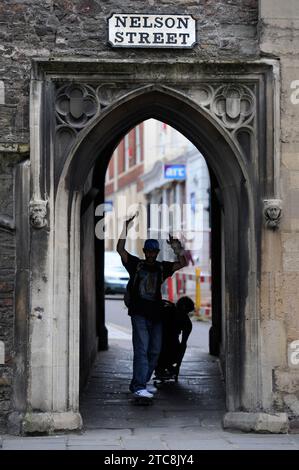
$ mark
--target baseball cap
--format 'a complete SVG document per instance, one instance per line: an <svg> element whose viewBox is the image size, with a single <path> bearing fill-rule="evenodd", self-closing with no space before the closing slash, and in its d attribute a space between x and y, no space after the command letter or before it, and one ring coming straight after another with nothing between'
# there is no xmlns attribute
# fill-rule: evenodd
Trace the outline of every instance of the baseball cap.
<svg viewBox="0 0 299 470"><path fill-rule="evenodd" d="M144 249L147 250L159 250L159 244L158 240L154 239L147 239L144 244Z"/></svg>

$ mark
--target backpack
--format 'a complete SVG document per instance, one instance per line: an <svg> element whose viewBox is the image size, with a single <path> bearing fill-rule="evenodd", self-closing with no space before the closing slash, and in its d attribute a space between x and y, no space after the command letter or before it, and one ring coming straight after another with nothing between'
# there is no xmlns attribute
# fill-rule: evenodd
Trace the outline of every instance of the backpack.
<svg viewBox="0 0 299 470"><path fill-rule="evenodd" d="M138 273L142 267L143 261L139 261L137 265L136 270L133 281L130 279L126 287L126 291L123 298L125 306L128 308L129 308L131 301L131 295L137 279L138 275Z"/></svg>
<svg viewBox="0 0 299 470"><path fill-rule="evenodd" d="M132 293L136 283L138 276L138 274L143 265L144 261L142 260L140 260L137 265L136 270L133 281L130 279L126 287L126 291L123 298L125 306L128 308L129 308L131 303L132 297ZM161 262L160 266L161 272L161 276L162 278L163 270L163 266Z"/></svg>

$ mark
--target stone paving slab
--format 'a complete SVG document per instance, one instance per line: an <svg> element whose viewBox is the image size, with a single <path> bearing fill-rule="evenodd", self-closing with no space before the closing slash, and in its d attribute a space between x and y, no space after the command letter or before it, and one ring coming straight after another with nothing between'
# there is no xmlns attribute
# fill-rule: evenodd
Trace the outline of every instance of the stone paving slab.
<svg viewBox="0 0 299 470"><path fill-rule="evenodd" d="M136 439L136 437L134 438L125 438L122 440L124 449L129 450L167 450L168 448L162 440L158 437L150 437L146 439L142 438Z"/></svg>
<svg viewBox="0 0 299 470"><path fill-rule="evenodd" d="M58 437L28 437L16 438L8 437L3 439L3 443L2 450L12 450L16 449L23 450L41 450L45 449L54 450L66 450L66 436Z"/></svg>
<svg viewBox="0 0 299 470"><path fill-rule="evenodd" d="M180 441L175 440L165 437L163 439L169 450L234 450L235 448L234 446L220 439L206 440L199 440L195 439L186 441L181 439Z"/></svg>
<svg viewBox="0 0 299 470"><path fill-rule="evenodd" d="M253 446L254 445L243 443L245 444L233 446L235 447L233 448L237 450L251 451L255 450L256 451L268 451L279 450L277 449L284 451L295 451L297 450L295 446L290 445L286 445L282 447L280 446L275 446L268 444L259 445Z"/></svg>
<svg viewBox="0 0 299 470"><path fill-rule="evenodd" d="M79 435L73 434L66 436L26 437L15 437L4 435L1 439L3 443L2 450L108 450L172 450L291 450L299 450L299 436L289 435L271 435L229 432L222 430L207 430L199 427L175 428L155 427L157 428L148 428L97 430L88 430Z"/></svg>
<svg viewBox="0 0 299 470"><path fill-rule="evenodd" d="M114 445L109 446L105 445L101 446L102 445L86 445L82 446L76 445L78 446L71 446L66 449L66 450L77 451L87 450L94 451L100 450L115 451L120 451L124 450L123 447L117 446L112 446Z"/></svg>
<svg viewBox="0 0 299 470"><path fill-rule="evenodd" d="M202 429L201 427L187 428L175 428L177 427L167 429L159 427L154 428L137 428L133 430L133 436L140 438L147 437L151 435L155 435L159 436L163 438L167 436L170 438L178 441L183 439L184 442L188 442L196 437L196 440L205 439L218 439L223 437L223 431L214 431Z"/></svg>
<svg viewBox="0 0 299 470"><path fill-rule="evenodd" d="M75 443L79 441L85 441L83 440L93 441L105 439L119 439L122 437L129 437L134 435L134 430L127 428L127 429L124 428L120 429L101 429L84 431L79 434L71 434L67 435L67 442L73 442Z"/></svg>

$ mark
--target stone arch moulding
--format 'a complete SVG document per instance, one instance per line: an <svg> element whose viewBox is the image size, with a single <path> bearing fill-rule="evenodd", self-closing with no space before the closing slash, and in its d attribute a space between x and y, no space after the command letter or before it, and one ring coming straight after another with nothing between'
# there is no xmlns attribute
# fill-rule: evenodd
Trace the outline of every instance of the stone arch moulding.
<svg viewBox="0 0 299 470"><path fill-rule="evenodd" d="M277 161L279 154L278 137L272 132L278 117L277 88L277 66L275 61L212 64L197 62L163 63L87 60L57 61L37 60L33 62L31 86L31 176L31 208L36 200L44 210L39 228L29 224L31 235L30 263L31 277L30 291L27 410L22 419L22 432L38 430L74 429L81 426L79 407L79 363L80 219L81 200L88 187L88 176L97 160L97 169L105 171L112 151L123 135L137 123L150 117L163 119L183 133L202 151L216 176L222 192L225 210L225 245L226 273L225 300L227 320L226 346L226 391L228 412L243 410L249 413L262 408L262 382L259 350L258 285L260 266L256 255L260 244L263 219L263 199L279 199L277 182L279 178ZM244 132L246 139L237 138ZM243 148L243 142L251 143Z"/></svg>

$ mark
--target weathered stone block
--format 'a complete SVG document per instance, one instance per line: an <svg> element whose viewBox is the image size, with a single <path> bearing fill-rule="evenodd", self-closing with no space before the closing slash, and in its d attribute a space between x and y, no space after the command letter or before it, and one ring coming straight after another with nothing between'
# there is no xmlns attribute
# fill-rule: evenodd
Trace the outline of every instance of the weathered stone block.
<svg viewBox="0 0 299 470"><path fill-rule="evenodd" d="M287 253L283 253L283 270L286 272L298 272L299 260L299 253L297 252L293 253L285 252Z"/></svg>
<svg viewBox="0 0 299 470"><path fill-rule="evenodd" d="M299 388L299 370L282 369L278 368L273 371L274 386L275 390L291 394L298 392Z"/></svg>
<svg viewBox="0 0 299 470"><path fill-rule="evenodd" d="M274 232L267 229L263 233L262 243L263 257L262 261L264 266L262 268L263 272L270 272L281 271L282 262L281 243L280 236L279 232ZM272 254L275 253L275 256Z"/></svg>
<svg viewBox="0 0 299 470"><path fill-rule="evenodd" d="M25 434L50 434L56 431L71 431L80 429L82 426L82 419L80 413L70 412L52 413L48 412L46 413L27 413L24 417L22 424L22 432Z"/></svg>
<svg viewBox="0 0 299 470"><path fill-rule="evenodd" d="M223 424L224 428L229 429L236 429L247 432L274 433L287 433L289 427L288 418L286 413L280 413L272 414L264 413L242 412L229 412L224 415Z"/></svg>
<svg viewBox="0 0 299 470"><path fill-rule="evenodd" d="M295 434L299 434L299 417L294 417L296 418L291 418L290 421L289 432Z"/></svg>
<svg viewBox="0 0 299 470"><path fill-rule="evenodd" d="M263 18L270 18L274 19L277 18L281 19L282 18L290 19L299 18L298 0L284 0L283 2L280 0L260 0L260 16Z"/></svg>
<svg viewBox="0 0 299 470"><path fill-rule="evenodd" d="M293 47L294 41L298 41L299 27L299 19L292 19L292 23L290 23L290 19L276 19L262 18L260 24L260 50L265 53L270 53L282 56L291 56L296 57L296 51Z"/></svg>
<svg viewBox="0 0 299 470"><path fill-rule="evenodd" d="M282 163L290 170L299 170L299 152L282 152Z"/></svg>
<svg viewBox="0 0 299 470"><path fill-rule="evenodd" d="M297 233L282 233L281 236L282 244L284 252L292 253L297 252L299 252L299 234ZM299 266L298 269L299 271Z"/></svg>
<svg viewBox="0 0 299 470"><path fill-rule="evenodd" d="M297 396L293 394L288 394L284 396L284 401L285 403L288 407L293 415L295 415L299 417L299 400Z"/></svg>
<svg viewBox="0 0 299 470"><path fill-rule="evenodd" d="M299 195L299 190L297 189L292 189L292 190L288 192L285 189L284 205L285 209L284 210L284 216L282 221L281 228L286 231L290 231L292 226L293 221L299 218L299 207L298 203Z"/></svg>
<svg viewBox="0 0 299 470"><path fill-rule="evenodd" d="M0 364L4 364L5 360L5 343L2 341L0 341ZM0 384L1 386L1 381Z"/></svg>
<svg viewBox="0 0 299 470"><path fill-rule="evenodd" d="M299 293L298 289L299 277L299 273L294 273L290 272L288 273L279 273L275 274L276 283L275 286L275 305L273 306L276 318L280 318L287 326L287 333L288 339L298 339L298 328L296 333L290 335L290 328L298 327L298 315Z"/></svg>
<svg viewBox="0 0 299 470"><path fill-rule="evenodd" d="M292 303L293 305L293 309L291 309L286 313L285 320L287 327L287 332L288 342L289 346L293 341L298 341L299 337L298 333L299 331L299 321L298 310L296 309L296 305L298 306L299 301L297 296Z"/></svg>
<svg viewBox="0 0 299 470"><path fill-rule="evenodd" d="M3 80L0 80L0 105L6 104L5 103L5 85ZM0 29L1 31L1 26Z"/></svg>
<svg viewBox="0 0 299 470"><path fill-rule="evenodd" d="M287 354L286 353L287 348L286 345L286 334L284 324L279 320L269 320L267 321L263 321L261 327L261 334L262 342L263 356L267 364L266 367L270 364L274 367L278 365L286 365Z"/></svg>
<svg viewBox="0 0 299 470"><path fill-rule="evenodd" d="M290 173L290 189L299 189L299 171L294 171Z"/></svg>

